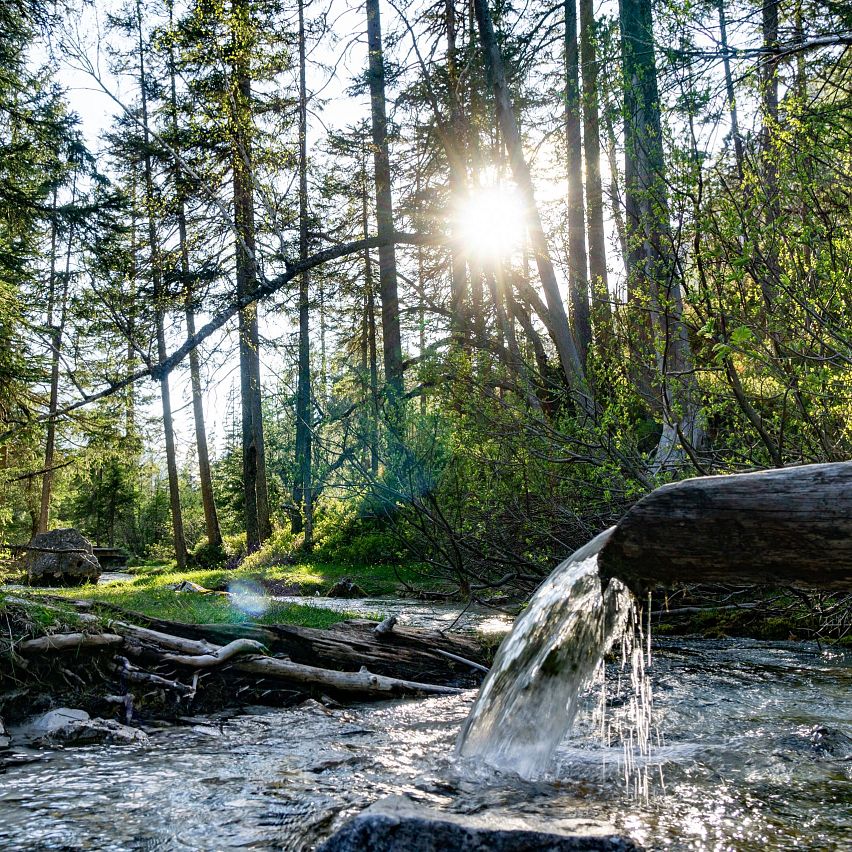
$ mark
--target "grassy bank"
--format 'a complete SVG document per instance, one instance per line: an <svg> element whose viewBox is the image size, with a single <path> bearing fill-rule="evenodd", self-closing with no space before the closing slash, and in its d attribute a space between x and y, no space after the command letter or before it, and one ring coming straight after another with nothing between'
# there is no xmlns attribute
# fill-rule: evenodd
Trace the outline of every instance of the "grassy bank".
<svg viewBox="0 0 852 852"><path fill-rule="evenodd" d="M226 575L218 571L172 572L145 573L129 581L62 589L50 589L49 595L101 602L152 617L195 624L233 623L247 622L265 624L279 623L326 629L339 621L364 616L345 611L336 612L322 607L273 600L256 581ZM226 585L235 593L214 592L176 591L174 587L185 580L204 587ZM28 590L28 596L39 596L39 589ZM380 612L373 617L380 618Z"/></svg>

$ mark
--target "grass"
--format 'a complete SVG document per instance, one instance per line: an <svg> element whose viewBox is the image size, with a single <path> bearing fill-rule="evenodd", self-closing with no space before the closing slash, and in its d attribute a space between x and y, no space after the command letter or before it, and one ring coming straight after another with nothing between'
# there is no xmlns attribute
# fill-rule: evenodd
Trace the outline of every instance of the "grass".
<svg viewBox="0 0 852 852"><path fill-rule="evenodd" d="M211 570L176 572L159 565L157 569L142 573L131 580L63 589L50 589L49 594L73 598L103 602L152 617L188 623L238 623L245 622L263 624L281 623L318 628L327 628L343 620L365 616L352 612L338 612L315 606L276 601L264 596L260 587L255 585L252 595L234 596L220 593L177 592L171 587L185 579L206 588L250 579L238 572ZM379 613L366 616L379 620ZM37 595L40 591L33 589L30 594Z"/></svg>
<svg viewBox="0 0 852 852"><path fill-rule="evenodd" d="M381 564L366 566L346 566L322 562L308 561L290 565L276 565L254 570L242 567L229 571L222 568L189 570L177 575L175 562L152 561L140 563L129 568L130 572L137 576L160 576L173 575L178 578L168 582L176 582L182 579L188 579L207 588L221 588L234 581L262 579L290 586L298 586L304 596L327 593L334 584L345 577L350 578L362 588L368 597L397 596L401 594L403 581L414 586L418 578L416 567Z"/></svg>

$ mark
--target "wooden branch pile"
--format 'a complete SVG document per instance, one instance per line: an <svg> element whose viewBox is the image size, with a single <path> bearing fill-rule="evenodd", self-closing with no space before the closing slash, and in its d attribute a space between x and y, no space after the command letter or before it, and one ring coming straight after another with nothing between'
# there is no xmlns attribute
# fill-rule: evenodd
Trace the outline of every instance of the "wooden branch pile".
<svg viewBox="0 0 852 852"><path fill-rule="evenodd" d="M161 620L108 608L122 616L106 621L91 611L103 605L73 601L85 629L18 641L0 650L0 655L20 661L25 667L34 662L47 662L61 658L63 669L96 666L93 658L109 660L106 667L128 692L133 686L166 692L181 698L199 698L202 703L292 703L302 696L312 695L351 700L385 699L394 697L455 694L480 682L483 668L480 649L473 639L396 626L392 619L379 626L369 621L350 621L326 630L277 625L192 625Z"/></svg>

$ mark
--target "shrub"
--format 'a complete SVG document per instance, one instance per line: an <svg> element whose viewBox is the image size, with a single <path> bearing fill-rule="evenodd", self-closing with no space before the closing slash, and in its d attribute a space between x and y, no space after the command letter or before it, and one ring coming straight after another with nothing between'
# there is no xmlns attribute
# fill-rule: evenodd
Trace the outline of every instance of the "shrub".
<svg viewBox="0 0 852 852"><path fill-rule="evenodd" d="M293 535L289 525L282 528L274 530L269 539L264 543L260 549L245 557L240 567L249 572L258 572L271 567L289 564L295 561L293 554L301 545L304 537Z"/></svg>

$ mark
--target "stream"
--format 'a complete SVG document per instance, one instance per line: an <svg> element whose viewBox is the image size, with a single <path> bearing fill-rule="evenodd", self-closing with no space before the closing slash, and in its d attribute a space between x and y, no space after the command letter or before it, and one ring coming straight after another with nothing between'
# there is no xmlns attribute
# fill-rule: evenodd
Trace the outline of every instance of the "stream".
<svg viewBox="0 0 852 852"><path fill-rule="evenodd" d="M648 797L627 793L621 743L602 744L593 708L599 703L600 687L591 688L571 733L559 746L549 774L533 783L454 756L454 742L476 694L328 708L312 701L293 709L248 708L220 718L187 719L185 726L150 730L147 744L130 746L98 745L43 752L35 763L10 768L0 778L0 848L7 850L152 850L311 849L369 803L388 794L409 794L435 807L458 811L532 817L544 825L567 817L605 821L650 849L848 849L852 831L852 747L843 734L852 734L852 654L807 643L672 639L655 641L650 672L654 690L655 747L647 763ZM611 716L618 716L624 679L615 663L607 666L606 686ZM816 726L825 726L827 733L812 735Z"/></svg>

